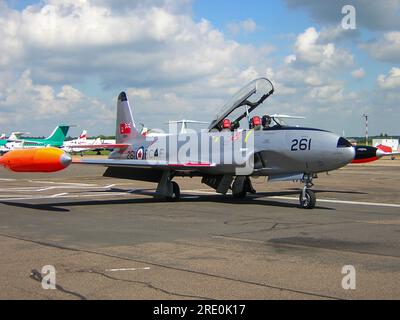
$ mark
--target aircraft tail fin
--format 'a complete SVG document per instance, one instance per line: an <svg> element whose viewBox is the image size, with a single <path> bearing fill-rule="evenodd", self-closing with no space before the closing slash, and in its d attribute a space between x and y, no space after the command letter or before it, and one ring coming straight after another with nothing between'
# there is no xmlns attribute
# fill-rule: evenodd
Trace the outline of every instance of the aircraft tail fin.
<svg viewBox="0 0 400 320"><path fill-rule="evenodd" d="M68 133L70 126L68 125L61 125L56 127L50 136L45 139L45 141L49 141L61 143L62 145Z"/></svg>
<svg viewBox="0 0 400 320"><path fill-rule="evenodd" d="M144 138L137 129L132 115L132 111L130 106L129 101L125 92L121 92L118 98L117 107L116 135L116 143L118 144L122 143L126 143L132 140L137 139L144 139Z"/></svg>
<svg viewBox="0 0 400 320"><path fill-rule="evenodd" d="M79 135L79 140L86 140L87 138L87 130L83 130L80 136Z"/></svg>

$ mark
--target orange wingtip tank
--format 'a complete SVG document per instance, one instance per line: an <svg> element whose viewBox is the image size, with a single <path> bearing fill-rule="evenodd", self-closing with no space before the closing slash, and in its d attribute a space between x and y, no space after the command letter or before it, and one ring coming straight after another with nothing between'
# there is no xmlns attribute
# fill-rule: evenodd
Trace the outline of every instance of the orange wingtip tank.
<svg viewBox="0 0 400 320"><path fill-rule="evenodd" d="M62 170L69 166L72 161L71 157L63 151L59 149L50 147L44 148L22 149L11 151L0 157L0 165L14 172L54 172Z"/></svg>

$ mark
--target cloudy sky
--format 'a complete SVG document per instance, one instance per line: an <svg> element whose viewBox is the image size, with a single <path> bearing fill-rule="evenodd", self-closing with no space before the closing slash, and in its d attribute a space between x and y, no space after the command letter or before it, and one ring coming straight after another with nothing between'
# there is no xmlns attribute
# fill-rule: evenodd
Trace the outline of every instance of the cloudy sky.
<svg viewBox="0 0 400 320"><path fill-rule="evenodd" d="M400 134L400 0L367 1L359 0L314 1L310 0L249 0L243 1L213 0L0 0L0 132L28 131L35 135L46 135L59 123L76 124L70 133L76 137L82 129L87 129L90 135L114 134L116 98L121 91L127 91L133 107L136 121L149 127L166 128L164 122L181 118L209 121L234 92L256 77L268 77L276 85L276 94L260 108L259 113L281 113L307 116L302 125L326 129L349 136L360 136L364 134L363 113L370 114L370 134ZM345 30L342 26L342 6L350 4L356 8L356 30Z"/></svg>

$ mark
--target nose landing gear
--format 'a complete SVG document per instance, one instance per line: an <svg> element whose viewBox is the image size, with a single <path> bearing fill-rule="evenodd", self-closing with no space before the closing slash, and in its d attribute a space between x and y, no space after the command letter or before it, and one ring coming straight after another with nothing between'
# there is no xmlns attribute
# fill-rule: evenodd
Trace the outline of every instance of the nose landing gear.
<svg viewBox="0 0 400 320"><path fill-rule="evenodd" d="M300 194L299 200L300 202L300 206L305 209L311 209L315 208L316 202L316 196L314 192L310 189L314 186L313 181L314 176L307 174L305 174L302 182L306 184L305 185L301 193Z"/></svg>

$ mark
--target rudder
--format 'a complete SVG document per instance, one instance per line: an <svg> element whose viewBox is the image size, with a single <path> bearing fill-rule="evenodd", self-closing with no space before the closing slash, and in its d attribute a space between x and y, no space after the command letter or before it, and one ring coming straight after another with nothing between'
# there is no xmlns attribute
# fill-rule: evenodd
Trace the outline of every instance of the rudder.
<svg viewBox="0 0 400 320"><path fill-rule="evenodd" d="M132 111L130 106L129 101L125 92L121 92L118 98L117 107L116 135L116 142L117 144L121 143L125 143L131 140L136 139L143 139L136 127L132 114Z"/></svg>
<svg viewBox="0 0 400 320"><path fill-rule="evenodd" d="M66 125L59 125L61 126L57 126L49 137L44 140L46 141L50 141L59 143L62 145L68 133L70 126Z"/></svg>

